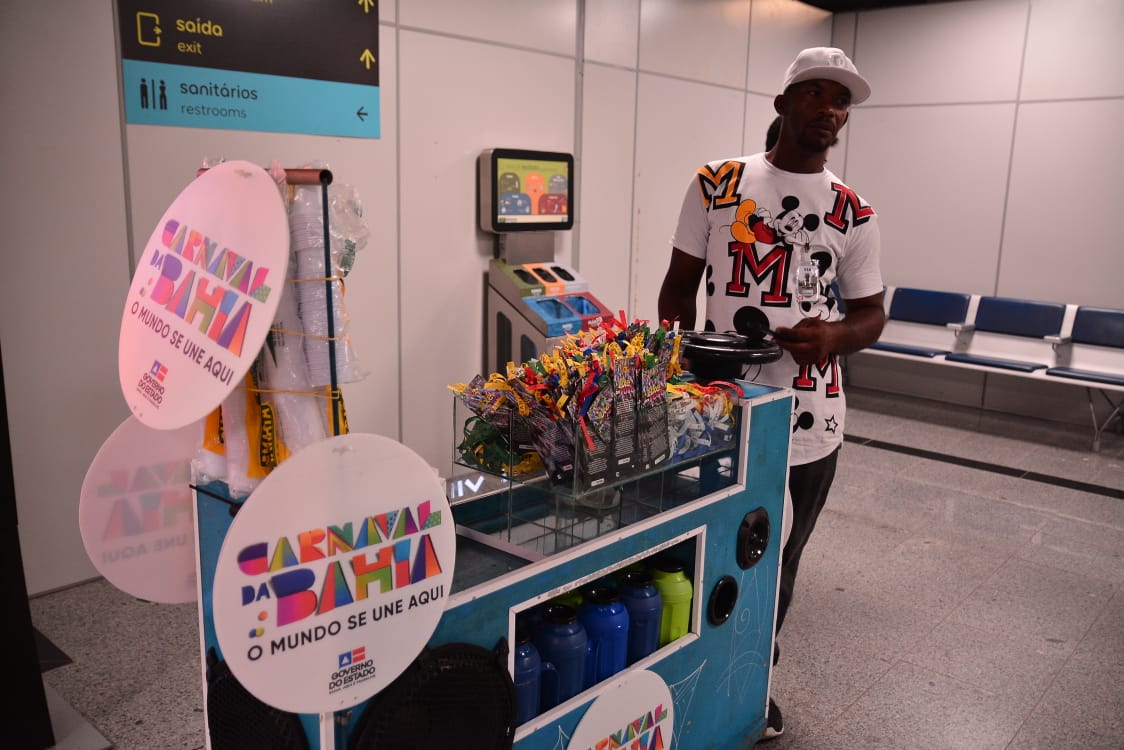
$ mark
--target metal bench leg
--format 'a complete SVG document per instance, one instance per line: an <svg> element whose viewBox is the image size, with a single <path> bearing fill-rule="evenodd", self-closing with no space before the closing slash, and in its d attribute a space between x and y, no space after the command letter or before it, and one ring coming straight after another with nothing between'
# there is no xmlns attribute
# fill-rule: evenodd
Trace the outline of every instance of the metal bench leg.
<svg viewBox="0 0 1124 750"><path fill-rule="evenodd" d="M1087 395L1092 417L1094 430L1093 441L1093 452L1099 452L1100 446L1100 437L1102 432L1118 417L1124 417L1121 413L1121 407L1124 406L1124 397L1118 402L1113 402L1103 390L1097 389L1112 409L1111 413L1107 416L1103 423L1098 425L1096 414L1095 406L1093 402L1093 388L1086 388ZM1124 420L1121 425L1124 426Z"/></svg>

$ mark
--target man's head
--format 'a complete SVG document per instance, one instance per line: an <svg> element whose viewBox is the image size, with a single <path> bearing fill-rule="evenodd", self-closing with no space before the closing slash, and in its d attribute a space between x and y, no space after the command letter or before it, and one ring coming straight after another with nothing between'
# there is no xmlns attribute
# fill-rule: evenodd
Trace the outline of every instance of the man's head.
<svg viewBox="0 0 1124 750"><path fill-rule="evenodd" d="M782 119L778 114L770 124L766 132L765 145L765 151L770 151L776 143L779 138Z"/></svg>
<svg viewBox="0 0 1124 750"><path fill-rule="evenodd" d="M789 153L822 154L835 142L838 133L847 121L851 105L863 101L870 96L870 86L843 52L835 48L818 47L802 50L784 75L783 92L774 99L775 112L783 117L781 137Z"/></svg>
<svg viewBox="0 0 1124 750"><path fill-rule="evenodd" d="M871 90L869 84L859 73L854 64L841 49L829 47L815 47L802 50L786 71L781 92L787 91L794 84L811 80L825 80L837 82L849 90L852 105L860 104L870 96Z"/></svg>
<svg viewBox="0 0 1124 750"><path fill-rule="evenodd" d="M782 116L776 116L767 129L765 141L765 151L770 151L779 139L782 122ZM838 142L838 138L834 138L830 145L833 148Z"/></svg>

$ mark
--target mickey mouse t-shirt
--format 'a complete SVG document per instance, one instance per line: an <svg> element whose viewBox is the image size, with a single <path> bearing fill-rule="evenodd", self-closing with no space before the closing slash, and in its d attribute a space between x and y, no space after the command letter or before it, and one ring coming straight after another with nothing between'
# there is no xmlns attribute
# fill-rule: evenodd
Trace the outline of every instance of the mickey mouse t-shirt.
<svg viewBox="0 0 1124 750"><path fill-rule="evenodd" d="M712 161L699 170L687 191L672 244L680 250L706 261L705 281L707 294L705 330L752 334L764 327L795 326L803 316L833 321L842 317L833 283L844 300L879 294L884 289L879 266L880 239L875 210L828 169L811 175L778 170L760 153L744 158ZM799 366L787 351L777 362L749 368L744 379L763 384L788 387L795 391L790 464L799 465L822 459L843 441L845 402L840 361L834 353L812 365Z"/></svg>

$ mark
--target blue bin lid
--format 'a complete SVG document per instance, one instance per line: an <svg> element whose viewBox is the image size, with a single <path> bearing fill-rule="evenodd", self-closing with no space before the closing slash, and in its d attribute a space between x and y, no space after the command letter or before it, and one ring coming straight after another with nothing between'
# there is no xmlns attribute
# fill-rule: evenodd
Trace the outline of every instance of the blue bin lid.
<svg viewBox="0 0 1124 750"><path fill-rule="evenodd" d="M531 297L522 299L532 312L547 323L547 336L559 336L567 333L576 332L581 329L581 318L570 308L557 298L553 297Z"/></svg>

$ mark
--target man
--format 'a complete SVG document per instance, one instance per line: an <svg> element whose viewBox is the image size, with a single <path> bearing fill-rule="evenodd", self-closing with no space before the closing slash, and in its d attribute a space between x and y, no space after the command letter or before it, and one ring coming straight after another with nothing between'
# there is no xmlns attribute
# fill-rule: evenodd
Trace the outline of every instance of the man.
<svg viewBox="0 0 1124 750"><path fill-rule="evenodd" d="M765 143L765 151L770 151L778 141L782 119L778 114L767 128ZM837 136L829 146L834 147L838 142Z"/></svg>
<svg viewBox="0 0 1124 750"><path fill-rule="evenodd" d="M880 240L876 212L825 166L828 150L848 118L850 107L868 98L871 88L840 49L819 47L802 50L788 69L774 107L781 120L778 140L768 152L710 162L699 170L688 189L673 240L672 258L659 295L659 313L662 320L678 321L682 329L695 329L697 288L705 273L707 278L706 330L735 331L754 337L765 325L774 330L783 357L761 368L754 381L795 390L788 487L792 505L792 526L783 550L776 630L780 631L792 595L799 562L831 486L843 437L845 403L839 358L875 343L884 325L883 286L879 264ZM771 698L763 740L784 732L780 711ZM837 284L846 312L845 319L831 286Z"/></svg>
<svg viewBox="0 0 1124 750"><path fill-rule="evenodd" d="M765 151L771 151L779 139L782 118L778 114L770 124L766 132L765 147Z"/></svg>

